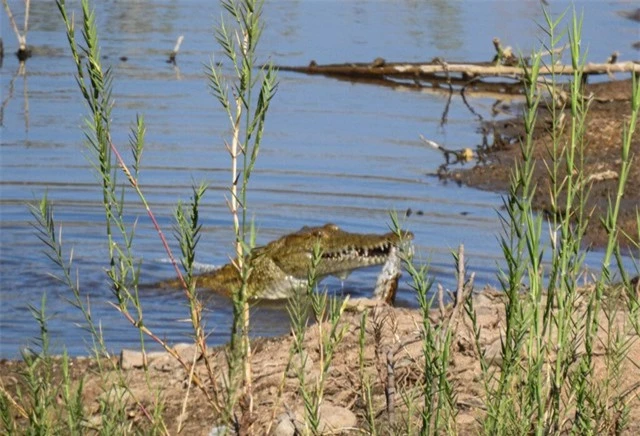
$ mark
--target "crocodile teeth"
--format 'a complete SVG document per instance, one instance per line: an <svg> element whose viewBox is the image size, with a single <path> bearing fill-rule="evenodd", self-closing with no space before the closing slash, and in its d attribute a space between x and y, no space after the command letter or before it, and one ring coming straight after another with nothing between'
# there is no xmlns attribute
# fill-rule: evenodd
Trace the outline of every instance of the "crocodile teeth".
<svg viewBox="0 0 640 436"><path fill-rule="evenodd" d="M364 247L350 246L342 250L334 252L327 252L323 254L324 258L338 261L341 259L357 259L359 258L370 263L378 263L385 260L389 253L393 245L390 241L386 241L375 245Z"/></svg>

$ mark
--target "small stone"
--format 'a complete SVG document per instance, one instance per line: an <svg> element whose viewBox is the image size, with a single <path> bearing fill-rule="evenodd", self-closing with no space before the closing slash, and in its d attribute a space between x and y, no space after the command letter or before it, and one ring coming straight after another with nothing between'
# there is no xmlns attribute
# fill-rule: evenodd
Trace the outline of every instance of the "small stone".
<svg viewBox="0 0 640 436"><path fill-rule="evenodd" d="M352 429L356 427L357 423L357 418L353 412L347 408L328 404L322 404L319 411L320 417L319 431L322 433L329 432L339 432L343 430Z"/></svg>
<svg viewBox="0 0 640 436"><path fill-rule="evenodd" d="M150 368L163 372L173 372L176 368L180 367L180 362L175 358L167 353L154 359L150 363Z"/></svg>
<svg viewBox="0 0 640 436"><path fill-rule="evenodd" d="M503 362L502 349L502 343L499 337L484 348L485 357L488 363L495 366L501 367Z"/></svg>
<svg viewBox="0 0 640 436"><path fill-rule="evenodd" d="M296 433L296 426L291 416L287 413L283 413L278 417L277 424L273 432L273 436L294 436Z"/></svg>
<svg viewBox="0 0 640 436"><path fill-rule="evenodd" d="M141 351L135 350L126 349L122 349L120 356L120 368L124 370L129 370L135 368L142 368L144 365L144 355ZM164 356L169 355L165 352L150 352L146 353L147 359L147 364L159 358L163 358Z"/></svg>
<svg viewBox="0 0 640 436"><path fill-rule="evenodd" d="M103 420L102 419L102 415L100 414L94 414L88 419L86 423L86 427L93 429L101 429Z"/></svg>
<svg viewBox="0 0 640 436"><path fill-rule="evenodd" d="M358 298L349 298L346 303L345 311L356 313L361 313L368 309L369 309L385 304L383 300L377 299L360 297Z"/></svg>
<svg viewBox="0 0 640 436"><path fill-rule="evenodd" d="M208 436L227 436L232 434L232 433L227 426L217 426L212 428L208 434Z"/></svg>
<svg viewBox="0 0 640 436"><path fill-rule="evenodd" d="M291 360L291 364L286 374L287 378L296 378L298 375L302 365L305 365L303 369L306 375L313 367L313 361L306 351L302 351L302 353L295 354Z"/></svg>
<svg viewBox="0 0 640 436"><path fill-rule="evenodd" d="M122 349L120 356L120 368L124 370L129 370L135 368L142 368L144 361L142 352L136 350Z"/></svg>
<svg viewBox="0 0 640 436"><path fill-rule="evenodd" d="M198 360L202 354L200 349L195 344L191 343L180 343L173 347L174 351L186 362L193 362L195 356L195 360Z"/></svg>
<svg viewBox="0 0 640 436"><path fill-rule="evenodd" d="M319 424L318 429L320 434L339 434L343 431L353 430L357 425L357 418L355 414L345 407L336 406L329 404L321 404L319 412ZM289 419L294 424L295 428L299 434L305 434L307 430L305 424L305 417L304 410L301 408L297 410L295 420ZM283 424L283 430L289 429L287 424ZM287 436L293 433L282 433L282 436Z"/></svg>

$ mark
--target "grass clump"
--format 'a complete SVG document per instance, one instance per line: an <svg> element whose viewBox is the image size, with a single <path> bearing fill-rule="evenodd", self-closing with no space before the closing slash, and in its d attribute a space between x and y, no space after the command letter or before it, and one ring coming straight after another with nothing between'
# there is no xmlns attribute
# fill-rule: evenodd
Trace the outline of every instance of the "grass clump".
<svg viewBox="0 0 640 436"><path fill-rule="evenodd" d="M585 60L581 45L582 20L575 13L568 34L572 64L575 71L570 83L569 100L565 103L551 98L548 109L552 116L547 170L551 186L549 197L553 210L549 226L550 246L543 245L542 217L533 213L531 201L537 187L531 183L535 164L533 157L533 136L542 90L553 96L558 86L556 75L541 91L538 73L542 61L540 54L533 54L526 78L525 140L521 145L521 163L514 168L509 196L505 199L505 213L502 217L505 231L500 240L507 266L499 276L505 296L506 327L502 341L501 366L495 371L484 365L483 373L487 394L487 413L483 425L486 434L554 434L568 432L590 434L624 427L624 413L612 413L621 403L621 393L612 388L617 385L621 374L615 369L624 358L631 339L622 339L633 326L633 310L623 324L616 323L611 309L603 307L605 289L614 285L611 269L612 253L620 253L617 235L617 214L626 182L625 172L630 164L630 137L623 138L618 191L603 222L609 236L605 249L600 273L592 290L586 293L579 284L584 271L583 235L590 217L585 208L590 189L584 169L586 116L591 101L583 93L583 68ZM596 378L594 363L598 333L601 329L611 333L603 345L610 360L606 366L612 370L602 379ZM562 16L555 21L545 13L548 42L545 47L551 55L550 69L556 65L554 50L563 36L557 29ZM629 132L635 130L640 94L635 79ZM546 255L550 258L549 266L542 263ZM617 264L624 277L623 264Z"/></svg>

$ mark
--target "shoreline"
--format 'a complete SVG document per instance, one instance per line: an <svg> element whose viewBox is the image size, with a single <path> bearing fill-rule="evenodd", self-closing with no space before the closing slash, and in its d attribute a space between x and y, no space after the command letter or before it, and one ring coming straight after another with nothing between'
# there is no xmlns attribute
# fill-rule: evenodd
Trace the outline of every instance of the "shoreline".
<svg viewBox="0 0 640 436"><path fill-rule="evenodd" d="M586 123L584 157L584 170L592 189L586 205L586 211L593 211L585 236L585 242L596 249L605 245L608 237L599 219L606 214L609 198L616 198L623 123L629 119L631 110L630 104L632 80L628 79L586 85L585 94L592 96L593 100L588 112ZM494 144L487 153L488 163L477 165L470 169L453 169L447 177L472 187L490 191L505 192L509 189L509 178L515 162L522 162L518 142L525 137L521 119L511 119L506 121L487 123L486 127L494 132ZM636 131L632 139L630 154L635 156L635 162L631 167L619 215L619 227L628 237L623 236L619 239L621 246L630 249L640 242L640 237L636 215L640 202L640 132ZM549 132L550 115L541 102L534 138L534 158L537 159L533 183L538 187L532 203L535 209L549 218L553 213L549 198L549 178L545 164L550 162L547 148L551 142ZM567 133L561 139L569 141ZM565 118L569 119L569 113L565 112Z"/></svg>

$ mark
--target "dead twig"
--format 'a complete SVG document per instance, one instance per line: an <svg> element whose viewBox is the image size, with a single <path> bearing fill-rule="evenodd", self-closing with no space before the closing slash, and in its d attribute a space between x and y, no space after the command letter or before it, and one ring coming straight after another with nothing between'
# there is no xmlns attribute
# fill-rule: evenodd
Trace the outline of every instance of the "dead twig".
<svg viewBox="0 0 640 436"><path fill-rule="evenodd" d="M458 320L460 314L464 309L465 304L464 303L471 294L473 290L474 286L475 273L472 273L467 283L465 280L466 272L464 262L464 247L461 243L459 247L457 257L457 276L458 278L457 287L454 299L454 307L449 317L445 322L442 329L444 335L448 329L452 329L454 333L457 328Z"/></svg>
<svg viewBox="0 0 640 436"><path fill-rule="evenodd" d="M444 289L443 287L439 282L437 286L438 290L438 306L440 314L440 318L442 321L445 317L446 313L446 309L444 303Z"/></svg>
<svg viewBox="0 0 640 436"><path fill-rule="evenodd" d="M579 187L586 185L592 182L599 182L609 180L613 180L618 179L619 176L617 172L613 170L605 170L600 172L591 174L579 183L578 186Z"/></svg>
<svg viewBox="0 0 640 436"><path fill-rule="evenodd" d="M193 359L191 363L191 366L188 377L188 382L186 391L185 396L183 400L180 414L178 418L177 433L181 433L183 426L184 420L187 415L187 405L191 389L194 379L194 374L196 366L196 361L198 356L198 352L194 352Z"/></svg>
<svg viewBox="0 0 640 436"><path fill-rule="evenodd" d="M422 135L420 135L420 139L426 144L442 152L444 156L446 161L446 165L453 164L461 162L467 162L473 159L475 154L471 148L465 148L458 150L448 149L434 141L430 140L426 138ZM456 160L450 160L452 155Z"/></svg>
<svg viewBox="0 0 640 436"><path fill-rule="evenodd" d="M0 381L0 394L2 394L14 407L18 413L22 418L26 419L30 418L26 411L9 393L5 388L1 380Z"/></svg>
<svg viewBox="0 0 640 436"><path fill-rule="evenodd" d="M23 28L22 32L20 32L17 25L12 12L8 4L7 0L2 0L11 25L17 38L19 47L16 53L17 56L20 61L24 61L31 56L32 52L30 48L27 45L26 39L28 30L28 24L30 8L30 0L25 0L25 14Z"/></svg>
<svg viewBox="0 0 640 436"><path fill-rule="evenodd" d="M480 122L485 121L481 114L479 114L476 110L472 108L467 99L465 94L468 87L469 87L475 83L482 82L482 78L477 76L471 78L468 82L463 85L459 91L463 102L468 109Z"/></svg>
<svg viewBox="0 0 640 436"><path fill-rule="evenodd" d="M171 64L176 65L176 57L178 53L182 43L184 39L184 35L180 35L177 39L176 43L173 50L170 54L168 61L166 62Z"/></svg>
<svg viewBox="0 0 640 436"><path fill-rule="evenodd" d="M393 426L395 419L395 394L396 390L395 383L394 364L393 355L394 355L393 350L388 350L386 355L387 377L387 381L385 391L386 396L387 412L388 420L390 425Z"/></svg>

